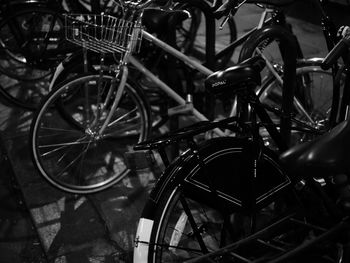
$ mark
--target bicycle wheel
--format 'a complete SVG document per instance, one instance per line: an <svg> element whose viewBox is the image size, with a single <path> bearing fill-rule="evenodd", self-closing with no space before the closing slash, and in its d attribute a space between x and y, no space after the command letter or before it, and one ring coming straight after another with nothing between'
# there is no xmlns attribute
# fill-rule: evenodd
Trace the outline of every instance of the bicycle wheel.
<svg viewBox="0 0 350 263"><path fill-rule="evenodd" d="M293 124L293 128L302 127L307 129L311 128L316 130L321 134L331 128L330 120L330 116L334 99L339 100L341 99L339 97L333 98L333 92L334 82L332 73L330 70L326 71L320 68L321 63L321 59L317 60L305 60L296 68L298 94L295 96L293 104L293 118L299 122ZM275 78L268 78L257 91L259 98L262 103L277 109L281 110L282 88ZM296 144L310 140L319 135L317 132L303 132L297 129L292 129L292 144ZM273 143L265 132L265 143L272 145ZM344 84L344 78L341 78L339 84L342 91ZM278 122L278 118L274 113L270 113L272 118Z"/></svg>
<svg viewBox="0 0 350 263"><path fill-rule="evenodd" d="M134 263L147 258L147 262L182 262L216 250L243 238L274 222L281 217L293 212L297 206L290 185L290 180L281 170L272 152L264 148L256 170L257 174L256 188L254 192L250 191L248 180L252 166L247 165L249 158L247 154L247 141L234 138L214 138L206 142L198 149L198 153L193 152L182 155L177 161L169 166L152 192L142 214L138 228L134 252ZM255 202L248 204L254 193L256 195Z"/></svg>
<svg viewBox="0 0 350 263"><path fill-rule="evenodd" d="M235 21L231 16L221 31L219 27L224 19L215 19L212 15L211 5L210 7L205 1L187 1L177 0L174 8L186 10L191 14L190 18L182 22L182 24L177 27L177 45L184 53L197 59L202 63L208 64L207 49L208 49L206 39L208 37L214 37L214 42L212 62L215 63L214 70L222 69L226 67L230 61L234 52L233 48L225 57L216 58L213 56L223 49L231 43L237 38L237 31ZM211 20L214 26L212 29L215 32L213 36L206 36L210 34L206 24L207 20Z"/></svg>
<svg viewBox="0 0 350 263"><path fill-rule="evenodd" d="M61 14L56 11L49 8L38 6L31 6L26 8L21 8L1 21L0 25L1 39L1 46L4 52L15 62L23 64L36 69L45 71L55 66L60 59L65 57L66 52L59 52L66 48L74 48L65 40L64 25L64 19ZM26 80L40 79L43 75L28 76L21 72L6 65L2 64L1 69L3 73L15 78Z"/></svg>
<svg viewBox="0 0 350 263"><path fill-rule="evenodd" d="M91 74L76 77L58 85L57 89L53 90L43 102L33 118L30 134L31 138L31 149L35 166L43 177L54 186L64 191L75 193L90 193L102 190L114 184L126 176L129 171L124 162L124 152L128 151L133 145L147 138L150 129L149 108L147 101L142 92L136 84L128 80L119 103L103 133L99 132L112 106L112 102L116 92L111 83L116 79L107 75L102 76Z"/></svg>
<svg viewBox="0 0 350 263"><path fill-rule="evenodd" d="M339 100L341 97L333 97L333 88L335 84L331 71L325 71L320 68L322 59L312 58L310 59L299 59L296 64L295 74L296 78L295 92L291 99L291 108L290 113L294 119L290 128L291 132L290 145L296 144L313 139L320 134L330 128L330 116L331 110L338 111L331 108L335 105L333 100ZM266 105L272 107L281 113L282 112L282 102L283 90L289 88L283 83L289 80L285 78L285 65L286 61L290 61L285 54L289 51L285 45L281 45L281 32L288 32L283 28L279 27L275 30L269 30L263 29L255 35L252 36L243 46L240 55L240 61L252 56L261 54L270 63L270 67L267 66L262 73L262 84L257 90L257 94L261 102ZM274 143L263 127L261 130L266 144L275 149ZM271 112L271 116L277 126L281 126L281 117ZM338 85L343 86L343 79L340 78ZM289 41L294 41L291 37Z"/></svg>
<svg viewBox="0 0 350 263"><path fill-rule="evenodd" d="M59 55L64 42L65 42L63 20L60 14L53 11L47 8L35 5L20 8L4 19L0 21L0 33L1 37L0 44L1 49L0 54L0 71L2 74L3 83L8 83L0 89L3 96L9 104L32 110L36 108L42 99L48 92L46 88L54 67L64 54Z"/></svg>

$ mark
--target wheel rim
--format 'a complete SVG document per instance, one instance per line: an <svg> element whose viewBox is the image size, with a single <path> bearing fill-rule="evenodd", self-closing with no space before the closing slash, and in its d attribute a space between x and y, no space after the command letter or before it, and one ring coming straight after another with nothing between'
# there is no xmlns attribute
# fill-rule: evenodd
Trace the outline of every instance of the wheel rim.
<svg viewBox="0 0 350 263"><path fill-rule="evenodd" d="M98 120L96 111L97 99L95 94L98 76L88 78L81 78L69 85L62 85L66 88L59 89L47 100L42 109L35 119L32 138L34 160L41 174L51 183L62 190L75 193L87 193L99 191L108 187L125 177L129 171L125 163L124 152L131 150L133 145L145 139L146 133L145 123L147 118L140 109L141 106L135 98L134 94L126 88L119 105L113 116L110 124L102 135L97 133L107 115L103 112ZM107 90L111 82L112 76L103 80L103 87ZM89 94L83 92L90 92Z"/></svg>

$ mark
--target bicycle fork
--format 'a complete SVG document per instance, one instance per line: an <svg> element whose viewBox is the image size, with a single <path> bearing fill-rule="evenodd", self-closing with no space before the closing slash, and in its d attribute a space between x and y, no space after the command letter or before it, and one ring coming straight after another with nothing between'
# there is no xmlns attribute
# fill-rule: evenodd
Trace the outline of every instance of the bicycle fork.
<svg viewBox="0 0 350 263"><path fill-rule="evenodd" d="M97 139L102 137L107 127L111 125L118 120L111 121L112 118L118 106L124 91L128 74L128 68L125 62L120 63L117 69L115 69L115 75L112 79L106 95L104 99L101 97L104 96L105 87L103 81L103 58L101 58L100 76L97 82L97 92L96 109L90 108L89 105L89 92L88 88L85 89L86 105L85 104L86 112L87 116L89 116L89 110L92 110L95 114L94 118L89 127L86 131L86 133L95 135ZM107 112L107 106L111 104L112 106ZM98 126L101 119L103 122L101 126ZM118 87L117 86L117 82L119 78L120 80ZM95 130L94 127L98 127L98 129Z"/></svg>
<svg viewBox="0 0 350 263"><path fill-rule="evenodd" d="M126 64L122 64L116 74L111 83L111 86L109 90L107 95L106 100L102 105L102 109L99 111L104 112L113 92L115 89L118 76L121 72L120 82L116 91L116 94L114 99L113 100L112 106L107 115L101 127L98 132L98 136L102 136L105 130L108 126L109 125L114 123L110 123L112 117L119 103L125 88L126 81L128 76L128 68Z"/></svg>

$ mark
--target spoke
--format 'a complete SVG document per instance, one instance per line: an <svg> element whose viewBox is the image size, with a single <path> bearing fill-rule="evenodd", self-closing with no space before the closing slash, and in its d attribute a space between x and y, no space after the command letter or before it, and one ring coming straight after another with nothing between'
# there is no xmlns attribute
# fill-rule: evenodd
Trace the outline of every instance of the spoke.
<svg viewBox="0 0 350 263"><path fill-rule="evenodd" d="M68 148L62 156L58 159L57 163L60 163L64 158L66 156L71 152L72 152L72 148Z"/></svg>
<svg viewBox="0 0 350 263"><path fill-rule="evenodd" d="M140 129L138 124L133 124L135 125L128 125L127 127L123 126L123 128L119 128L114 130L116 131L111 131L103 135L103 138L113 137L117 137L117 135L120 137L130 135L138 134L140 133Z"/></svg>
<svg viewBox="0 0 350 263"><path fill-rule="evenodd" d="M85 157L90 144L89 145L88 144L84 150L83 149L81 161L79 166L80 166L79 172L80 171L78 175L78 180L79 178L83 179L82 175L81 177L81 171L84 169L82 169ZM81 183L83 181L82 179Z"/></svg>
<svg viewBox="0 0 350 263"><path fill-rule="evenodd" d="M60 131L74 133L80 133L81 135L82 131L75 130L71 129L67 129L55 128L45 127L41 127L42 130L45 130ZM49 137L53 135L51 135L41 135L38 137Z"/></svg>
<svg viewBox="0 0 350 263"><path fill-rule="evenodd" d="M74 142L68 143L55 144L40 146L37 148L47 148L57 146L61 146L51 151L46 152L40 155L43 157L46 156L63 149L69 146L74 145L80 145L90 143L90 141L85 142L87 141L82 142L80 142L88 137L86 136L84 136L78 139Z"/></svg>
<svg viewBox="0 0 350 263"><path fill-rule="evenodd" d="M185 213L186 213L187 216L194 233L195 237L196 237L201 249L203 253L207 253L209 252L206 246L195 221L192 214L190 209L184 196L181 195L180 197L180 201Z"/></svg>
<svg viewBox="0 0 350 263"><path fill-rule="evenodd" d="M201 211L201 215L205 215L204 216L207 220L207 222L210 222L211 220L207 214L208 213L204 210L203 206L202 208L201 206L199 210ZM214 237L217 242L219 243L220 242L215 234L214 236L211 237Z"/></svg>
<svg viewBox="0 0 350 263"><path fill-rule="evenodd" d="M83 151L82 153L81 153L75 158L64 168L63 169L58 175L57 173L57 177L59 177L65 173L80 157L85 154L89 147L90 143L89 143Z"/></svg>
<svg viewBox="0 0 350 263"><path fill-rule="evenodd" d="M177 246L170 246L172 245L161 243L163 244L157 243L153 244L158 247L171 248L178 250L182 250L185 251L198 253L198 255L202 255L204 253L201 250L193 248ZM139 243L144 243L148 245L149 245L151 244L147 242L143 242L139 241Z"/></svg>
<svg viewBox="0 0 350 263"><path fill-rule="evenodd" d="M45 146L39 146L39 148L43 148L58 147L56 146L62 147L74 145L80 145L90 143L90 141L73 141L75 142L60 143L44 145ZM83 138L87 138L85 137L87 136L83 137Z"/></svg>
<svg viewBox="0 0 350 263"><path fill-rule="evenodd" d="M136 112L137 112L137 108L135 108L135 109L128 112L119 117L108 124L108 127L110 127L114 125L115 123L119 122L124 119ZM128 120L126 121L130 122L140 117L137 114L135 117Z"/></svg>

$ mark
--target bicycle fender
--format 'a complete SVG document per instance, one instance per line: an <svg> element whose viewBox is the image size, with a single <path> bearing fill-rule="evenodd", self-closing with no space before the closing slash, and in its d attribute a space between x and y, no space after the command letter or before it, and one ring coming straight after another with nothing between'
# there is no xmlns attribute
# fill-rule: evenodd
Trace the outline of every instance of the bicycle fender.
<svg viewBox="0 0 350 263"><path fill-rule="evenodd" d="M56 81L60 74L63 72L64 68L64 65L61 61L56 68L52 78L50 82L50 84L48 90L50 92L52 91Z"/></svg>
<svg viewBox="0 0 350 263"><path fill-rule="evenodd" d="M246 199L250 199L247 179L250 170L245 168L243 162L254 160L248 156L248 160L242 158L242 153L235 154L247 148L248 140L235 138L221 138L223 137L210 140L204 143L202 148L197 151L188 150L176 159L164 172L151 193L142 213L142 218L153 219L154 215L154 208L160 201L165 191L173 188L180 184L182 187L191 189L190 193L195 195L209 197L206 201L211 202L211 188L210 184L214 183L218 191L220 202L222 202L227 206L235 207L240 209L245 205ZM256 197L256 205L262 205L270 200L279 191L290 185L291 182L280 166L277 156L268 149L264 148L262 153L266 161L260 168L260 178L257 182ZM200 162L206 162L203 171L208 171L208 177L197 171L202 168ZM210 148L220 144L227 145L220 150L211 151ZM201 149L210 149L207 153L201 152ZM232 158L241 157L236 160L230 160ZM216 205L214 201L212 205Z"/></svg>
<svg viewBox="0 0 350 263"><path fill-rule="evenodd" d="M180 183L183 178L178 176L182 169L182 164L186 163L193 159L196 155L194 151L187 150L175 159L164 171L157 182L155 186L152 190L142 212L142 218L153 218L153 213L155 205L159 202L163 192L171 185L175 183Z"/></svg>
<svg viewBox="0 0 350 263"><path fill-rule="evenodd" d="M197 173L201 161L197 158L203 158L205 162L209 163L203 170L216 168L216 172L210 174L211 178L215 180L220 180L219 172L226 172L227 176L232 171L224 170L230 166L228 157L232 157L227 152L244 149L247 147L248 140L230 137L219 137L206 142L197 150L187 150L166 168L150 195L142 212L136 233L134 251L134 263L145 262L144 260L148 258L149 249L149 245L151 238L151 233L154 226L158 202L165 201L161 199L167 191L181 187L189 186L190 190L194 190L196 195L200 197L205 196L213 199L212 205L219 209L227 207L238 209L242 209L242 200L237 200L241 197L230 196L230 193L219 193L219 201L210 192L210 188L205 186L206 177L201 173ZM256 200L263 205L270 201L278 194L290 185L290 181L286 174L279 169L279 164L274 162L279 159L268 149L264 147L266 158L271 164L276 165L267 169L267 174L263 176L262 185L257 184L257 192L259 195ZM241 187L241 192L251 193L248 188L243 188L241 182L245 182L245 173L236 173L238 176L230 176L234 181L226 180L228 179L225 175L221 178L228 187L226 190L231 188L235 191ZM219 157L219 163L214 163L214 167L210 167L210 159L215 157ZM228 166L221 167L216 165L228 163ZM242 160L233 161L233 166ZM209 149L207 153L200 153L203 150ZM185 195L189 195L188 190ZM222 145L217 147L218 143ZM237 182L236 186L232 185ZM225 157L221 158L222 154Z"/></svg>
<svg viewBox="0 0 350 263"><path fill-rule="evenodd" d="M58 64L56 68L52 78L50 82L49 89L49 91L52 91L55 84L61 73L71 64L78 63L78 59L82 59L83 54L80 50L80 52L77 52L68 56L62 61Z"/></svg>
<svg viewBox="0 0 350 263"><path fill-rule="evenodd" d="M149 244L154 223L154 217L155 207L157 202L169 183L173 180L177 181L179 179L176 175L179 170L181 170L181 164L194 157L194 151L185 151L182 155L176 158L165 170L157 182L157 183L151 192L150 196L143 209L143 211L138 223L137 231L136 232L133 253L133 263L142 263L147 262L149 249Z"/></svg>

